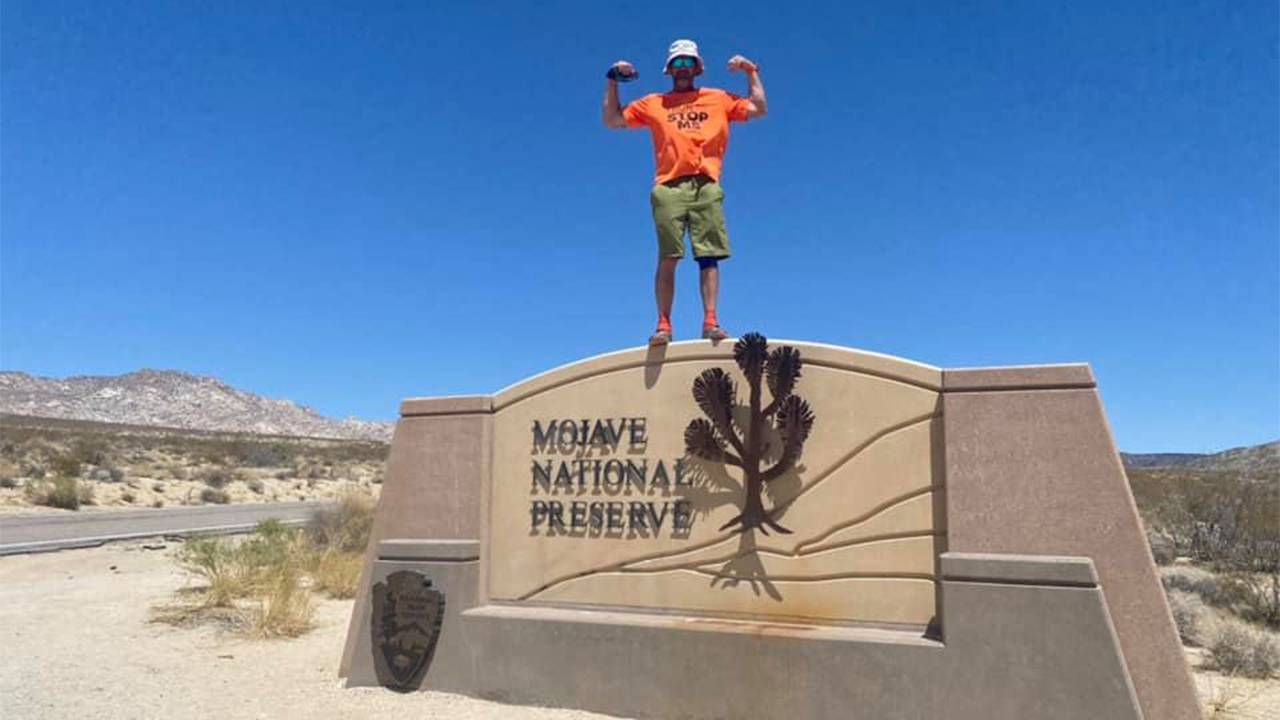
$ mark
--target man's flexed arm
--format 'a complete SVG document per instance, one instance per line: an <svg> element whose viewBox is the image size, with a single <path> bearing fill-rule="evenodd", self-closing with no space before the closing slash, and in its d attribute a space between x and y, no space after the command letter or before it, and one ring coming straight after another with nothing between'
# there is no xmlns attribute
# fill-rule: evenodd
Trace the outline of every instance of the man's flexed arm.
<svg viewBox="0 0 1280 720"><path fill-rule="evenodd" d="M741 55L735 55L728 63L730 71L741 71L746 73L748 81L748 98L754 108L748 112L748 118L758 118L767 115L767 101L757 65Z"/></svg>
<svg viewBox="0 0 1280 720"><path fill-rule="evenodd" d="M605 126L609 128L618 129L626 128L627 124L622 112L622 108L619 99L616 79L608 78L606 82L602 119ZM627 61L619 61L612 66L618 72L624 75L635 73L634 67Z"/></svg>

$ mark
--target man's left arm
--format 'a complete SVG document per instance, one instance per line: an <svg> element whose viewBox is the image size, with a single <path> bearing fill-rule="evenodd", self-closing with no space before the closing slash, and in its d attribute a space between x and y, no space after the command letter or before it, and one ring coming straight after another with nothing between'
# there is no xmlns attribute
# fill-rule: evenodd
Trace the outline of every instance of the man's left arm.
<svg viewBox="0 0 1280 720"><path fill-rule="evenodd" d="M740 55L735 55L728 63L730 71L740 71L746 73L748 81L748 101L751 107L747 111L747 119L759 118L767 115L767 102L763 85L758 67L755 63Z"/></svg>

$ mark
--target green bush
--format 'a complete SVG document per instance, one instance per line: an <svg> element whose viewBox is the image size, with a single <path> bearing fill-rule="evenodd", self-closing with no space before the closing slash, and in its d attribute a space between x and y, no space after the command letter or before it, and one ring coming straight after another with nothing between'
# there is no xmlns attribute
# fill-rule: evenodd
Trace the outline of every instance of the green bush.
<svg viewBox="0 0 1280 720"><path fill-rule="evenodd" d="M1224 576L1221 580L1217 596L1217 601L1244 619L1262 624L1272 628L1280 628L1280 574L1270 574L1247 572L1233 572Z"/></svg>
<svg viewBox="0 0 1280 720"><path fill-rule="evenodd" d="M199 472L196 479L202 482L210 488L219 490L225 488L234 478L233 474L225 468L221 467L207 468Z"/></svg>
<svg viewBox="0 0 1280 720"><path fill-rule="evenodd" d="M83 505L93 504L93 489L91 485L80 483L75 477L56 477L52 481L42 480L28 483L24 489L27 499L34 504L72 510L77 510Z"/></svg>
<svg viewBox="0 0 1280 720"><path fill-rule="evenodd" d="M104 440L97 438L82 438L75 442L71 451L71 457L81 464L90 464L100 466L107 464L108 456L108 446Z"/></svg>
<svg viewBox="0 0 1280 720"><path fill-rule="evenodd" d="M179 564L186 570L207 582L204 601L207 606L228 607L246 592L246 585L234 546L229 541L219 538L192 538L185 542L176 555Z"/></svg>
<svg viewBox="0 0 1280 720"><path fill-rule="evenodd" d="M49 463L51 471L57 475L71 477L77 477L80 475L82 466L81 461L72 455L60 455L52 458Z"/></svg>
<svg viewBox="0 0 1280 720"><path fill-rule="evenodd" d="M253 467L278 467L292 463L295 453L294 448L283 442L272 442L268 443L247 441L240 441L233 444L230 454L238 462Z"/></svg>
<svg viewBox="0 0 1280 720"><path fill-rule="evenodd" d="M200 498L202 502L216 504L227 504L231 501L227 491L211 487L206 487L200 491Z"/></svg>

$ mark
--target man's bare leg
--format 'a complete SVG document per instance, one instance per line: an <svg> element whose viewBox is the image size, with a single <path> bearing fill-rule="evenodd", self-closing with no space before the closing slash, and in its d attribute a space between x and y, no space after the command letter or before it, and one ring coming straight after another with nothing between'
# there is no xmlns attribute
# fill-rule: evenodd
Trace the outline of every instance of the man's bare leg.
<svg viewBox="0 0 1280 720"><path fill-rule="evenodd" d="M717 315L717 302L719 287L719 273L717 264L711 263L700 267L700 289L704 310L703 337L715 340L724 339L725 333L720 328Z"/></svg>
<svg viewBox="0 0 1280 720"><path fill-rule="evenodd" d="M705 318L714 323L716 319L717 300L719 287L719 274L717 266L700 268L700 288Z"/></svg>
<svg viewBox="0 0 1280 720"><path fill-rule="evenodd" d="M655 275L655 296L658 312L658 331L652 339L650 343L661 342L659 334L665 330L669 341L671 332L671 318L675 288L675 270L680 258L676 257L660 257Z"/></svg>

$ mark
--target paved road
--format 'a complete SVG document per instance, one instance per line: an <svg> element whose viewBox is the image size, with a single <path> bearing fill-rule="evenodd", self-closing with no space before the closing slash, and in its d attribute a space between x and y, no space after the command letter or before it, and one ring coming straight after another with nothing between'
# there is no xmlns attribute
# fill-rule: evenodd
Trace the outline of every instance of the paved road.
<svg viewBox="0 0 1280 720"><path fill-rule="evenodd" d="M324 506L323 502L295 502L291 503L217 505L121 511L110 511L28 515L0 515L0 555L47 551L98 545L108 541L167 535L222 534L250 531L261 520L273 517L292 524L306 522L316 510Z"/></svg>

